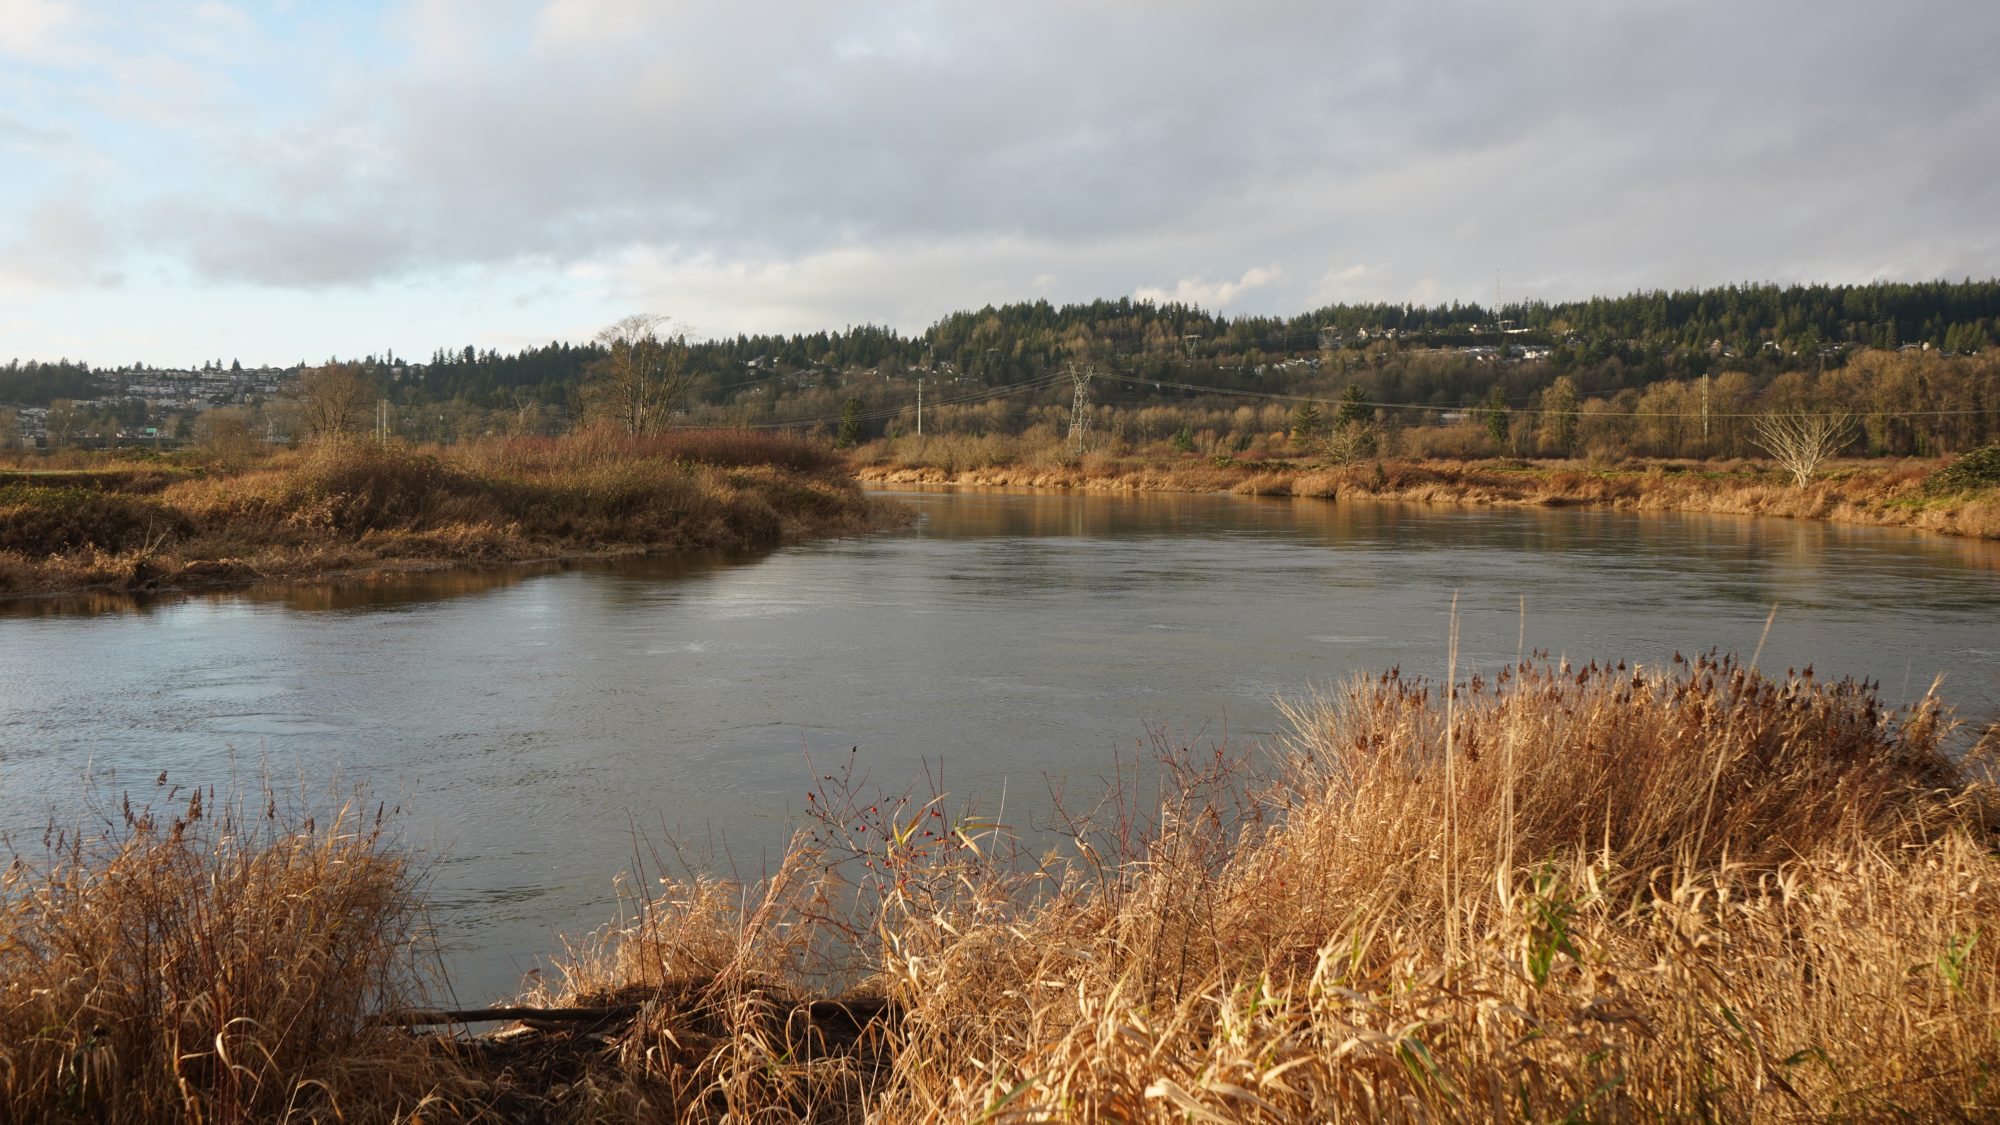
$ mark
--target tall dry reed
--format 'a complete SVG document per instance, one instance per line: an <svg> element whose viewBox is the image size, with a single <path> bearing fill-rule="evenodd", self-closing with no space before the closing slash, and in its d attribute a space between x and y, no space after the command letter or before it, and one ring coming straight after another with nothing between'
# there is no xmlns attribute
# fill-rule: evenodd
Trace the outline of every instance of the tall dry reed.
<svg viewBox="0 0 2000 1125"><path fill-rule="evenodd" d="M290 823L190 794L167 816L127 810L107 836L51 838L43 859L9 868L0 909L0 1120L1075 1121L1989 1119L2000 1113L2000 866L1985 741L1961 753L1935 701L1889 709L1866 684L1758 674L1728 659L1704 657L1651 668L1523 663L1450 685L1390 673L1297 702L1289 741L1255 788L1229 752L1168 754L1156 804L1115 790L1094 813L1064 819L1073 850L1023 856L997 819L916 794L871 801L837 772L812 789L813 818L774 877L746 886L697 874L632 896L628 918L571 947L530 1002L621 1014L467 1043L408 1037L374 1018L418 997L410 875L373 820Z"/></svg>
<svg viewBox="0 0 2000 1125"><path fill-rule="evenodd" d="M384 844L382 819L349 807L325 821L287 818L271 800L261 810L219 800L213 790L162 791L170 813L122 809L118 822L98 834L52 833L38 859L16 855L0 882L0 1121L136 1121L391 1120L438 1100L452 1085L448 1066L432 1066L402 1038L370 1024L371 1016L421 994L421 916L408 862Z"/></svg>
<svg viewBox="0 0 2000 1125"><path fill-rule="evenodd" d="M622 1066L587 1080L611 1103L667 1106L682 1119L1201 1121L1989 1117L2000 1108L2000 954L1992 934L2000 904L1989 789L1943 746L1948 727L1934 703L1889 710L1865 684L1761 676L1724 659L1704 658L1655 669L1522 665L1450 688L1393 674L1299 703L1279 778L1245 808L1230 796L1227 761L1177 763L1168 797L1136 831L1079 830L1076 859L1002 863L991 822L947 814L941 802L818 800L821 832L763 889L677 882L571 968L570 999L674 982L703 991L700 1003L665 999L617 1044ZM858 960L844 983L886 1005L858 1038L832 1038L795 1019L800 997L827 992L828 948Z"/></svg>

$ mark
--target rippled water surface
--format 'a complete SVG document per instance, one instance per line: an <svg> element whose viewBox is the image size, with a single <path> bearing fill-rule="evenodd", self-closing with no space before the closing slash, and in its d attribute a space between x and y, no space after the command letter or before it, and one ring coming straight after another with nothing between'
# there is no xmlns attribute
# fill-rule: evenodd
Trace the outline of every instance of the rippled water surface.
<svg viewBox="0 0 2000 1125"><path fill-rule="evenodd" d="M922 514L907 532L797 546L764 557L434 575L388 582L159 601L14 605L0 619L0 826L22 845L52 816L73 823L85 809L86 774L104 808L128 791L144 800L161 770L182 783L275 780L320 795L357 786L402 808L403 838L435 854L428 888L463 999L501 995L563 932L582 933L610 917L612 877L676 838L755 874L797 821L812 756L823 763L855 755L877 789L898 791L940 762L950 792L1008 798L1030 820L1053 776L1086 786L1160 730L1184 738L1267 741L1279 723L1272 696L1391 667L1442 673L1452 592L1460 592L1463 664L1489 670L1515 657L1525 615L1526 645L1569 656L1662 662L1677 651L1754 650L1777 604L1761 664L1877 678L1892 700L1921 695L1941 673L1946 697L1972 717L2000 712L2000 546L1909 533L1756 519L1500 509L1465 510L1212 496L1092 496L966 492L902 494Z"/></svg>

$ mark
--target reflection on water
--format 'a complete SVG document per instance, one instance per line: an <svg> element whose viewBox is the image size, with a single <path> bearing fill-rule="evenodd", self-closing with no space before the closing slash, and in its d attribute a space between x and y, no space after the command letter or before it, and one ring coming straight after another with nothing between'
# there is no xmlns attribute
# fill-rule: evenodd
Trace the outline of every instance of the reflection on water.
<svg viewBox="0 0 2000 1125"><path fill-rule="evenodd" d="M116 613L141 614L190 602L275 604L297 612L321 612L393 607L420 604L512 586L536 577L584 568L601 569L612 563L552 560L506 565L379 573L307 582L272 582L205 592L172 590L155 592L89 591L46 597L0 601L0 617L75 617ZM693 554L648 565L647 572L664 576L758 557Z"/></svg>
<svg viewBox="0 0 2000 1125"><path fill-rule="evenodd" d="M86 767L107 792L147 793L161 769L186 784L270 777L317 794L356 785L406 810L410 842L439 857L429 885L466 999L503 993L561 931L587 931L610 916L611 877L671 837L755 873L784 840L802 805L808 758L843 761L852 747L872 786L895 792L940 766L952 794L1007 795L1010 821L1030 825L1053 783L1079 793L1160 728L1190 739L1269 740L1278 723L1271 696L1391 666L1441 672L1451 594L1460 591L1464 665L1487 670L1516 656L1526 599L1526 645L1573 656L1663 661L1676 651L1755 649L1773 602L1781 606L1762 661L1880 679L1891 698L1916 696L1942 671L1946 697L1976 716L2000 710L2000 546L1916 534L1748 518L1409 506L1189 495L1082 496L970 491L902 494L922 515L907 532L797 546L757 559L648 560L431 574L126 603L20 603L0 625L0 830L37 832L51 809L73 809Z"/></svg>

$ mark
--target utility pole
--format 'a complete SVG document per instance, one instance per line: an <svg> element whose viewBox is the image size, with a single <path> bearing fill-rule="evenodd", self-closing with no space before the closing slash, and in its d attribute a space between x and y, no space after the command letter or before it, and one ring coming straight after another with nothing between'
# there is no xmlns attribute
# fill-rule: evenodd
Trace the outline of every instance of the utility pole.
<svg viewBox="0 0 2000 1125"><path fill-rule="evenodd" d="M1088 393L1089 382L1096 372L1087 366L1080 371L1072 360L1066 365L1066 370L1073 383L1074 390L1072 420L1070 435L1074 451L1080 455L1083 451L1086 428L1086 414L1089 400Z"/></svg>
<svg viewBox="0 0 2000 1125"><path fill-rule="evenodd" d="M918 436L923 436L923 390L926 373L935 373L935 355L934 350L926 350L923 366L917 370L917 404L916 431Z"/></svg>
<svg viewBox="0 0 2000 1125"><path fill-rule="evenodd" d="M1706 445L1710 436L1710 377L1705 371L1701 380L1701 405L1702 435L1704 443L1704 454L1707 453Z"/></svg>

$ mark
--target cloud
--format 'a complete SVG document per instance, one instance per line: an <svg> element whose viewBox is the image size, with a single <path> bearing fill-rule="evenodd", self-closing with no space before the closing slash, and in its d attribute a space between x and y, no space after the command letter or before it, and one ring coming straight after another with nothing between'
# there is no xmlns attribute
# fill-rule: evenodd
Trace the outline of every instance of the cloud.
<svg viewBox="0 0 2000 1125"><path fill-rule="evenodd" d="M1284 281L1284 271L1276 266L1251 267L1236 281L1209 282L1200 277L1182 278L1170 290L1155 286L1142 286L1133 293L1138 300L1161 304L1173 303L1197 305L1210 310L1228 311L1235 306L1239 297L1250 291L1271 286Z"/></svg>
<svg viewBox="0 0 2000 1125"><path fill-rule="evenodd" d="M4 111L0 111L0 144L8 144L20 147L46 148L58 145L70 140L73 136L68 130L48 128L34 125Z"/></svg>
<svg viewBox="0 0 2000 1125"><path fill-rule="evenodd" d="M2000 6L1916 0L1893 13L1859 0L1605 5L1569 0L1394 6L1347 0L1274 0L1231 6L1061 0L978 6L919 0L780 0L758 5L663 4L644 0L408 0L379 17L341 6L274 13L207 3L91 20L52 0L0 0L0 53L94 51L87 74L0 80L0 145L47 145L49 171L0 187L0 245L30 245L29 217L91 185L99 238L73 222L42 241L102 258L67 284L86 284L125 258L165 263L190 285L361 292L481 271L532 273L523 291L593 292L608 312L658 306L716 332L888 320L901 326L984 300L1138 295L1249 312L1292 311L1331 300L1487 299L1497 268L1510 299L1761 278L2000 273L1992 225L2000 152L1973 140L2000 133L2000 89L1987 76Z"/></svg>
<svg viewBox="0 0 2000 1125"><path fill-rule="evenodd" d="M1374 280L1383 273L1382 267L1363 264L1357 264L1329 270L1316 281L1308 292L1308 303L1318 306L1379 299L1381 295Z"/></svg>
<svg viewBox="0 0 2000 1125"><path fill-rule="evenodd" d="M61 0L4 0L0 5L0 54L33 59L50 51L58 44L64 33L80 22L74 6Z"/></svg>
<svg viewBox="0 0 2000 1125"><path fill-rule="evenodd" d="M535 17L535 45L545 50L564 52L589 50L620 43L645 42L662 29L661 17L667 14L660 4L646 0L550 0Z"/></svg>
<svg viewBox="0 0 2000 1125"><path fill-rule="evenodd" d="M915 332L953 311L1041 298L1059 302L1085 301L1126 289L1119 280L1144 259L1144 248L1136 244L1089 247L1015 237L988 237L877 245L852 245L801 256L740 260L706 253L682 256L647 248L635 248L578 266L571 272L593 287L608 307L665 313L698 335L807 331L872 322Z"/></svg>
<svg viewBox="0 0 2000 1125"><path fill-rule="evenodd" d="M363 123L379 148L359 163L347 145L272 148L274 183L339 185L306 193L318 207L391 228L378 239L408 250L381 258L384 272L540 255L575 260L631 245L743 263L810 259L856 244L1022 238L1097 243L1149 237L1160 249L1150 273L1189 278L1188 293L1228 301L1242 292L1202 281L1204 261L1256 254L1273 274L1310 272L1309 260L1401 240L1414 252L1392 255L1461 280L1531 266L1550 242L1592 259L1562 272L1582 283L1623 269L1616 255L1679 255L1692 231L1725 245L1768 228L1768 211L1818 212L1814 199L1859 200L1833 177L1855 178L1848 134L1861 107L1905 148L1919 106L1979 91L1967 52L1892 29L1870 50L1904 55L1931 75L1913 92L1896 84L1893 65L1865 90L1819 61L1854 44L1857 31L1793 25L1783 5L1749 17L1753 26L1719 38L1720 5L1628 12L1543 3L1525 14L1460 3L1442 21L1358 4L1265 4L1229 11L1174 5L1135 15L1125 3L1042 3L1003 13L920 4L811 3L752 10L605 0L558 0L512 17L456 8L437 18L441 38L487 40L482 57L439 69L395 73L337 116ZM227 275L298 284L350 282L355 264L334 239L324 260L292 241L244 239ZM1948 146L1913 151L1888 179L1928 176ZM1763 52L1757 28L1802 38L1793 52ZM1990 154L1951 174L1962 185L1994 170ZM1988 97L1978 111L1960 129L1999 124ZM1715 269L1752 257L1700 247ZM1915 208L1896 210L1893 226L1923 223ZM1268 278L1256 287L1273 299L1288 291ZM305 213L308 229L339 217Z"/></svg>
<svg viewBox="0 0 2000 1125"><path fill-rule="evenodd" d="M18 293L73 286L108 288L122 284L124 273L113 264L116 234L84 193L70 199L48 199L32 206L23 217L20 233L0 245L0 270L4 270L6 288Z"/></svg>

